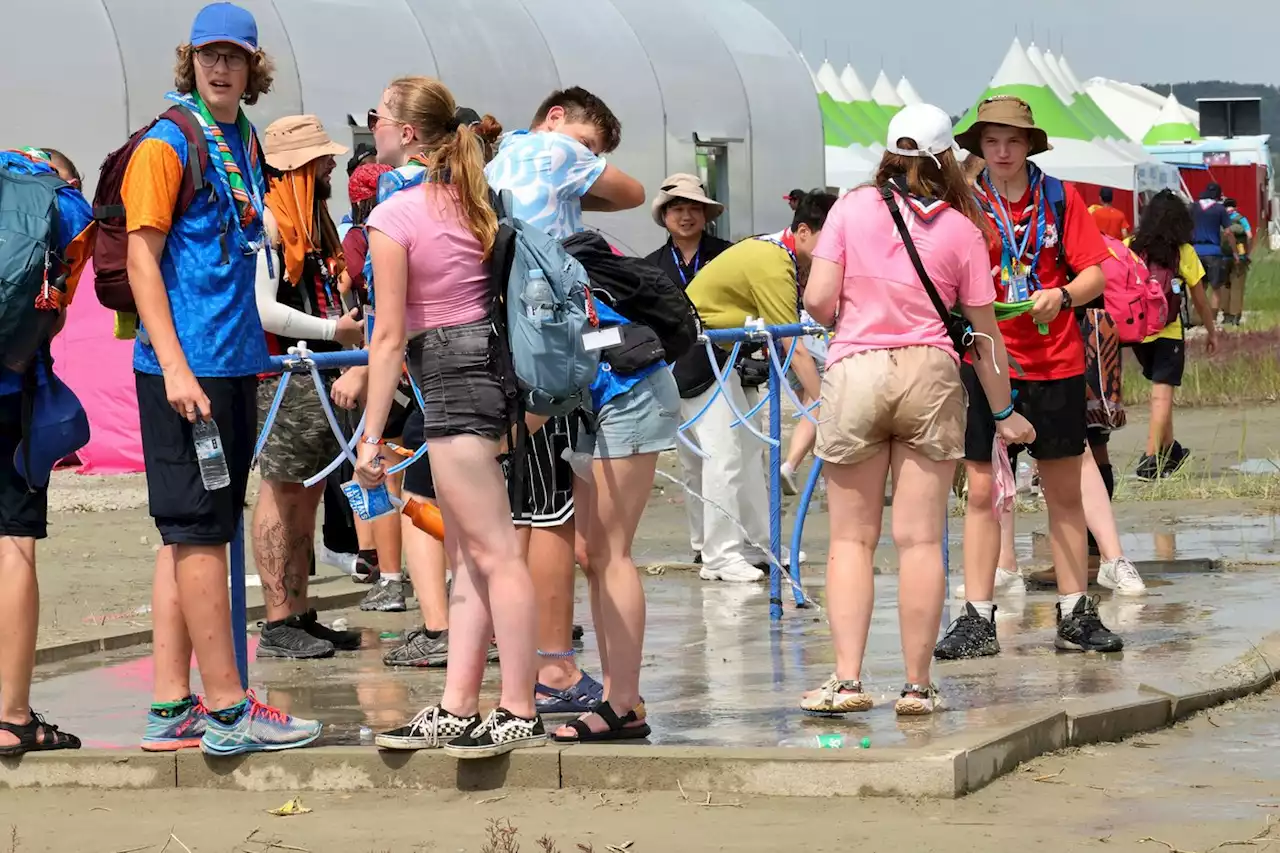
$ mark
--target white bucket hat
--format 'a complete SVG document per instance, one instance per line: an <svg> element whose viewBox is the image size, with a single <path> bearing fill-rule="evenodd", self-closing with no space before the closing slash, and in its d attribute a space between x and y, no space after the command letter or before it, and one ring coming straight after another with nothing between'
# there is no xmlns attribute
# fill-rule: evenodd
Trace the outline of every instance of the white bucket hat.
<svg viewBox="0 0 1280 853"><path fill-rule="evenodd" d="M894 154L909 157L929 157L938 165L937 155L949 150L957 154L960 150L954 139L952 122L948 114L938 107L928 104L918 104L905 107L892 118L888 127L886 150ZM897 147L900 139L909 139L916 145L914 150Z"/></svg>
<svg viewBox="0 0 1280 853"><path fill-rule="evenodd" d="M652 204L652 213L654 221L659 227L666 228L664 217L664 208L673 201L684 200L699 203L705 207L707 220L712 222L724 212L725 206L708 197L701 179L694 175L683 173L678 173L667 177Z"/></svg>

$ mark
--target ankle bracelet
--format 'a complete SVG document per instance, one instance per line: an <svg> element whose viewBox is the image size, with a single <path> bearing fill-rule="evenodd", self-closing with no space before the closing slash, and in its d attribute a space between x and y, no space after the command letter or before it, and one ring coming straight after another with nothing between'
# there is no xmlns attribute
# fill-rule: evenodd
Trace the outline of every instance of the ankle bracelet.
<svg viewBox="0 0 1280 853"><path fill-rule="evenodd" d="M576 655L576 651L571 650L560 652L549 652L539 649L537 651L537 655L544 658L563 659L567 659L572 658Z"/></svg>

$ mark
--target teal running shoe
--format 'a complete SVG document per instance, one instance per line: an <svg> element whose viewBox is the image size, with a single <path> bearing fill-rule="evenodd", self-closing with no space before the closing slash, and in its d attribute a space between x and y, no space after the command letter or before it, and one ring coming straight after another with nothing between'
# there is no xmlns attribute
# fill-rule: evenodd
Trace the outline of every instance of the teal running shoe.
<svg viewBox="0 0 1280 853"><path fill-rule="evenodd" d="M206 730L206 717L207 711L199 697L191 696L192 706L177 717L162 717L149 710L146 728L141 744L141 750L148 752L170 752L199 747Z"/></svg>
<svg viewBox="0 0 1280 853"><path fill-rule="evenodd" d="M200 744L202 753L219 756L229 756L255 752L276 751L307 746L317 740L322 730L321 722L294 718L279 710L260 703L253 692L249 691L246 698L247 706L239 720L229 725L221 723L212 715L208 716L206 729Z"/></svg>

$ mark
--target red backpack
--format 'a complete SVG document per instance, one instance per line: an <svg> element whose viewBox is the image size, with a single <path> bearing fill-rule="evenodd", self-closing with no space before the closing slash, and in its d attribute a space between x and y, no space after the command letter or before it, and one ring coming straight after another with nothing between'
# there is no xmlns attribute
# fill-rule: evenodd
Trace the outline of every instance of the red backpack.
<svg viewBox="0 0 1280 853"><path fill-rule="evenodd" d="M174 211L175 218L182 215L205 184L204 173L209 161L209 153L203 130L188 109L175 105L132 135L122 147L107 155L102 165L93 201L94 218L97 223L97 236L93 257L96 295L103 306L116 312L137 313L128 277L126 213L121 194L122 183L130 158L147 133L161 120L171 120L181 131L187 142L188 158Z"/></svg>
<svg viewBox="0 0 1280 853"><path fill-rule="evenodd" d="M1101 265L1106 278L1104 297L1106 311L1114 321L1122 344L1135 344L1160 331L1167 325L1169 316L1169 301L1166 295L1167 281L1162 281L1146 263L1122 242L1109 236L1102 235L1110 254Z"/></svg>

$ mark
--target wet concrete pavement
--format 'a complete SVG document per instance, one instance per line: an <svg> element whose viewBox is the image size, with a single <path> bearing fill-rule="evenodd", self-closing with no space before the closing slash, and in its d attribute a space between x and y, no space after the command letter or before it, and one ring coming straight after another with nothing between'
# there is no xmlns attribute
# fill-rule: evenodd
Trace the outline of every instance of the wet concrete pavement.
<svg viewBox="0 0 1280 853"><path fill-rule="evenodd" d="M872 749L925 747L951 735L1019 722L1078 699L1135 697L1141 682L1198 681L1250 650L1251 643L1274 630L1274 571L1273 570L1148 575L1150 594L1143 599L1102 598L1103 620L1127 640L1125 653L1103 657L1060 654L1053 651L1054 595L1036 592L1000 603L998 623L1003 652L998 658L936 665L934 675L950 710L929 719L897 721L890 707L903 681L897 629L896 577L877 577L877 606L863 676L869 690L885 703L870 713L837 720L806 717L795 706L801 693L822 683L834 664L823 613L788 609L781 625L770 627L766 589L703 582L693 573L673 571L644 579L650 605L642 686L654 729L653 743L750 747L773 746L831 732L872 739ZM367 614L354 610L339 614L365 633L365 648L324 662L254 661L250 680L262 698L297 715L325 721L324 744L360 744L377 731L399 725L440 695L444 670L390 670L379 660L391 642L379 639L382 632L400 632L414 623L417 614ZM90 747L133 748L140 733L153 675L147 646L137 650L76 660L40 669L32 702ZM599 676L590 627L580 664ZM578 621L590 624L584 584L579 585ZM497 666L486 677L486 698L496 700ZM810 570L811 591L820 604L824 597L819 576Z"/></svg>

